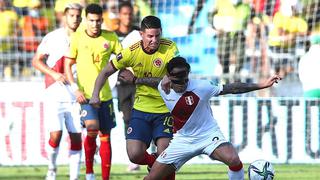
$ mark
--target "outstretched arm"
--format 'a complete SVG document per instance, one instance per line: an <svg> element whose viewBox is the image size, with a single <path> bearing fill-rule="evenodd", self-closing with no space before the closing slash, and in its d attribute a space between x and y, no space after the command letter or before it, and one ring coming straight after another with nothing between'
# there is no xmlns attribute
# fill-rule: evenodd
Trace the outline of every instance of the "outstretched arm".
<svg viewBox="0 0 320 180"><path fill-rule="evenodd" d="M95 84L92 96L89 103L95 106L99 106L100 104L100 99L99 95L100 91L104 85L108 77L118 70L113 66L112 62L109 61L108 63L102 70L99 74L95 82Z"/></svg>
<svg viewBox="0 0 320 180"><path fill-rule="evenodd" d="M227 84L223 86L223 90L220 93L220 95L229 94L237 94L244 93L257 90L266 88L271 87L274 83L278 83L279 80L281 80L281 77L277 75L274 75L265 81L265 82L257 84L253 83L243 83L239 82Z"/></svg>

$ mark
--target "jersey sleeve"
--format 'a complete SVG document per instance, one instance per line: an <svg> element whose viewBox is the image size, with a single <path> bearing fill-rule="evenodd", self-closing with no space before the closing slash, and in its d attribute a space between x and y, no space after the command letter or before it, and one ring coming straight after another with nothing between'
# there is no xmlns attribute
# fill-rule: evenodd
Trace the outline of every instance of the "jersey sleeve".
<svg viewBox="0 0 320 180"><path fill-rule="evenodd" d="M121 51L121 52L117 54L115 58L112 59L112 63L116 69L123 69L127 67L131 67L130 65L130 61L132 58L132 54L130 49L128 48L126 48Z"/></svg>
<svg viewBox="0 0 320 180"><path fill-rule="evenodd" d="M208 98L216 96L218 96L223 89L223 86L220 84L218 84L212 81L206 80L205 80L203 84L203 89L205 89L206 95L207 97L208 95Z"/></svg>

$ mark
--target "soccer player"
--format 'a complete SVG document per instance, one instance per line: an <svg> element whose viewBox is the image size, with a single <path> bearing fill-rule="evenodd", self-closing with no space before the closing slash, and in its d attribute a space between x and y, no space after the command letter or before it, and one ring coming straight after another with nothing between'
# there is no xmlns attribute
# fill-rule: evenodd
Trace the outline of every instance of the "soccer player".
<svg viewBox="0 0 320 180"><path fill-rule="evenodd" d="M55 30L47 34L43 39L37 49L37 51L32 61L33 66L45 74L46 97L45 106L45 116L50 129L50 134L48 150L49 158L48 170L46 179L55 179L57 167L56 166L56 159L58 154L60 141L61 141L63 126L65 125L68 131L70 139L69 164L70 164L70 180L78 179L80 166L82 144L81 139L81 130L79 109L72 91L70 85L67 85L67 81L64 75L64 53L69 50L70 37L77 29L81 21L81 16L82 6L76 3L72 3L66 5L64 12L64 16L66 23L64 27Z"/></svg>
<svg viewBox="0 0 320 180"><path fill-rule="evenodd" d="M125 48L141 40L141 37L139 33L139 27L133 26L133 5L129 2L122 2L119 6L119 28L115 31L118 36L124 49ZM119 77L116 85L118 100L118 107L121 112L122 110L125 131L125 133L129 125L129 121L131 117L131 112L133 107L135 90L135 85L122 82ZM130 171L135 171L140 169L138 164L130 163L127 170ZM121 74L122 69L119 73Z"/></svg>
<svg viewBox="0 0 320 180"><path fill-rule="evenodd" d="M153 165L149 174L143 179L148 180L159 180L180 169L182 165L192 158L201 154L206 154L212 159L220 161L226 164L229 168L228 175L230 180L240 180L244 179L244 173L243 166L235 149L230 142L225 139L212 113L209 101L211 97L227 94L239 94L270 87L281 79L278 75L274 75L261 84L247 83L240 83L240 82L222 85L217 85L207 80L199 80L189 79L190 66L183 57L175 57L167 65L167 74L159 84L158 89L164 101L172 114L174 121L174 131L176 132L170 144L158 157L156 161Z"/></svg>
<svg viewBox="0 0 320 180"><path fill-rule="evenodd" d="M84 122L87 132L84 143L85 153L86 179L95 179L93 168L94 156L97 146L96 139L99 132L100 143L100 147L99 151L101 159L102 180L109 179L111 164L111 151L110 134L111 130L115 125L114 113L111 90L107 81L102 88L100 95L98 95L102 102L99 108L94 107L88 103L93 91L95 80L102 69L107 63L112 53L119 53L122 48L117 36L114 32L107 31L101 29L102 20L102 8L96 4L90 4L85 8L86 24L86 28L83 30L79 30L71 37L70 52L66 56L65 67L68 81L70 82L74 90L77 100L81 106L81 121ZM73 64L76 64L78 77L77 84L72 75L71 68Z"/></svg>
<svg viewBox="0 0 320 180"><path fill-rule="evenodd" d="M166 64L174 57L178 55L178 50L176 44L172 41L167 39L161 38L162 29L160 19L154 16L146 16L141 22L140 33L142 40L123 50L101 71L96 81L94 91L89 103L96 106L100 104L99 92L104 83L109 76L119 69L123 69L127 67L132 67L134 74L138 77L135 81L136 87L135 101L128 129L127 128L126 141L127 153L131 162L142 165L148 165L150 168L154 162L156 157L150 154L146 151L150 145L150 144L153 139L157 147L157 154L159 154L167 147L172 136L172 118L159 93L156 88L144 85L145 83L154 81L156 79L162 78L166 73Z"/></svg>

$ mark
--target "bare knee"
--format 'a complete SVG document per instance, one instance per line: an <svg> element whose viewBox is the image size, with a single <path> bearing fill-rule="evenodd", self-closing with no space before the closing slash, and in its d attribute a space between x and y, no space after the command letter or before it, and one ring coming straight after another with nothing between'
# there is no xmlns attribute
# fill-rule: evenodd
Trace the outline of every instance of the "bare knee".
<svg viewBox="0 0 320 180"><path fill-rule="evenodd" d="M144 152L140 151L142 150L136 149L128 149L127 153L128 153L129 160L133 163L139 164L137 163L141 162L144 158Z"/></svg>

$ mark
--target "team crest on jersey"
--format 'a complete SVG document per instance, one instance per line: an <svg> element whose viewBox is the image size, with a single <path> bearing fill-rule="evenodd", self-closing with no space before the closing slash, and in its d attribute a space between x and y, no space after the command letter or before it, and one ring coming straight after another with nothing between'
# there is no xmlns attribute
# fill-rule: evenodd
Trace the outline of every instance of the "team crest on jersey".
<svg viewBox="0 0 320 180"><path fill-rule="evenodd" d="M190 106L194 104L194 100L192 96L186 96L185 98L186 104Z"/></svg>
<svg viewBox="0 0 320 180"><path fill-rule="evenodd" d="M162 66L163 62L160 58L158 58L153 61L154 66L158 68Z"/></svg>
<svg viewBox="0 0 320 180"><path fill-rule="evenodd" d="M106 43L104 43L103 47L106 49L110 48L109 47L109 45L106 41Z"/></svg>

